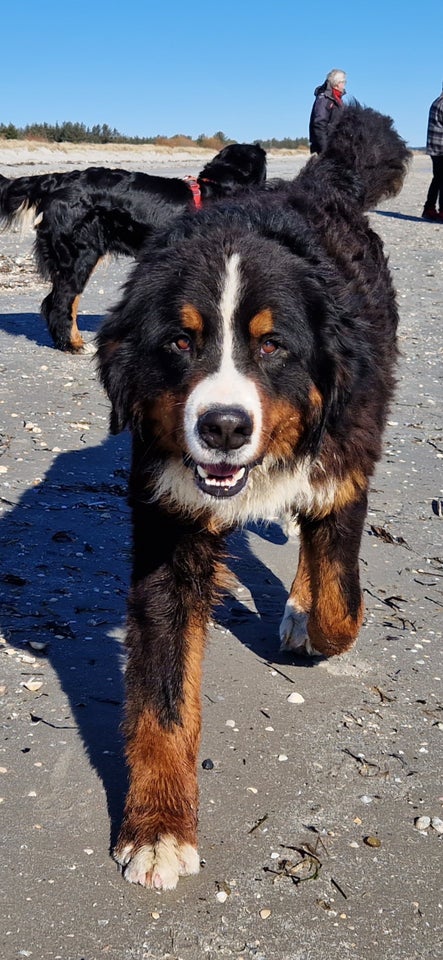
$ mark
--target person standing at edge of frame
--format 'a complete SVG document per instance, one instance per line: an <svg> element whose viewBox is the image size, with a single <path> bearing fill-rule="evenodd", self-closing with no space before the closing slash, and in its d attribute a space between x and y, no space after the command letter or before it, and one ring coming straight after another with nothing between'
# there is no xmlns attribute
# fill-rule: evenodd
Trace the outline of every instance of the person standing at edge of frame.
<svg viewBox="0 0 443 960"><path fill-rule="evenodd" d="M431 156L433 175L422 214L423 219L443 222L443 87L442 92L433 102L429 110L427 133L426 153ZM439 208L437 212L437 202Z"/></svg>

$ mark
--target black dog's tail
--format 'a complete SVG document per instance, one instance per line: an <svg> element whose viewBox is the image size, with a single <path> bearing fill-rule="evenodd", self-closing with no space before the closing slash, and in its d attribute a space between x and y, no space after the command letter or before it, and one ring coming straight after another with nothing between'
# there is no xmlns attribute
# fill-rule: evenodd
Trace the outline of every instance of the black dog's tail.
<svg viewBox="0 0 443 960"><path fill-rule="evenodd" d="M320 178L333 179L335 188L347 192L351 192L364 210L368 210L382 200L395 195L400 191L412 156L405 143L394 128L392 119L370 108L362 107L358 102L344 108L332 129L324 152L314 161L316 174Z"/></svg>
<svg viewBox="0 0 443 960"><path fill-rule="evenodd" d="M0 175L0 221L5 228L24 217L28 211L38 212L39 204L48 194L59 186L66 174L51 174L39 175L10 179Z"/></svg>

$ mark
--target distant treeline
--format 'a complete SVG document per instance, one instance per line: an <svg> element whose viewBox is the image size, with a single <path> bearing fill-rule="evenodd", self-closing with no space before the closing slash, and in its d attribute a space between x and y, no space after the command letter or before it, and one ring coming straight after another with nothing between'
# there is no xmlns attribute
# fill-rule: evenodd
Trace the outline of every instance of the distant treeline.
<svg viewBox="0 0 443 960"><path fill-rule="evenodd" d="M20 128L11 123L7 124L0 124L0 139L13 140L17 139L53 143L67 142L81 144L89 143L94 144L146 144L163 145L171 147L181 147L198 146L216 150L220 150L226 144L237 142L227 137L221 130L210 136L203 134L194 139L182 134L177 134L172 137L158 135L154 137L132 137L126 136L111 128L106 124L89 127L82 123L64 122L59 124L30 124ZM260 145L265 149L276 149L280 148L293 149L308 147L308 140L304 138L291 138L287 137L281 140L274 138L267 140L256 140L253 142Z"/></svg>

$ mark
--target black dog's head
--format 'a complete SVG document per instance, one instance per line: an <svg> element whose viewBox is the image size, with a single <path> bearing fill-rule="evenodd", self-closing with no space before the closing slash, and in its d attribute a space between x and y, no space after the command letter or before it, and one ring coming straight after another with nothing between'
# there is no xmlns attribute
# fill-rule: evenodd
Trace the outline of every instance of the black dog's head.
<svg viewBox="0 0 443 960"><path fill-rule="evenodd" d="M241 144L234 143L225 147L209 162L205 166L198 177L203 198L222 196L227 196L243 188L262 184L266 178L266 151L258 145L245 143Z"/></svg>

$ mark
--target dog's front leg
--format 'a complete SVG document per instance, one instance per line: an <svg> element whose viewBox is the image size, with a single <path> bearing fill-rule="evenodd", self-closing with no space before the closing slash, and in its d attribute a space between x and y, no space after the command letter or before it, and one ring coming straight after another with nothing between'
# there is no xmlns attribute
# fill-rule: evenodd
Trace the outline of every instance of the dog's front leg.
<svg viewBox="0 0 443 960"><path fill-rule="evenodd" d="M198 873L197 830L198 801L197 764L201 722L200 685L206 626L211 604L220 540L190 522L184 525L178 517L169 517L152 506L142 505L134 508L134 573L129 605L127 642L129 658L126 676L127 697L126 716L126 749L130 780L123 822L114 854L128 881L159 889L171 889L176 886L179 876Z"/></svg>
<svg viewBox="0 0 443 960"><path fill-rule="evenodd" d="M307 517L300 517L300 556L298 572L292 586L280 628L281 645L283 650L326 656L341 654L353 646L362 622L364 609L359 580L359 553L362 531L367 509L367 496L363 493L352 503L320 520Z"/></svg>

